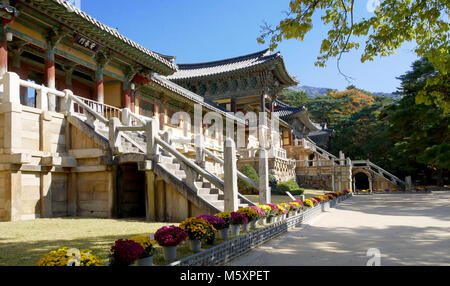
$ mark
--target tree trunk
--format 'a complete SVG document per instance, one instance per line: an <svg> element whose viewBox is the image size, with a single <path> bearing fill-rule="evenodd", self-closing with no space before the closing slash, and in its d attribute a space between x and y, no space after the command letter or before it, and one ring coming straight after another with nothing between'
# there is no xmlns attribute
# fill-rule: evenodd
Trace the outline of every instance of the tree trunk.
<svg viewBox="0 0 450 286"><path fill-rule="evenodd" d="M439 168L437 174L437 186L442 187L443 187L443 169L441 168Z"/></svg>

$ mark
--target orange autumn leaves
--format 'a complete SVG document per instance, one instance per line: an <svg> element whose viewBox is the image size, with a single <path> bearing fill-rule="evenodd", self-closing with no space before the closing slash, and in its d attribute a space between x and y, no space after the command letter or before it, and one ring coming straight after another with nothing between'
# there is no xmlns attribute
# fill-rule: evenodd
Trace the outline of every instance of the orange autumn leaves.
<svg viewBox="0 0 450 286"><path fill-rule="evenodd" d="M375 99L371 96L364 93L359 90L355 89L347 89L349 90L342 91L330 92L329 95L331 97L339 100L343 103L339 105L339 107L332 111L341 115L350 115L358 111L367 106L371 106L375 103Z"/></svg>

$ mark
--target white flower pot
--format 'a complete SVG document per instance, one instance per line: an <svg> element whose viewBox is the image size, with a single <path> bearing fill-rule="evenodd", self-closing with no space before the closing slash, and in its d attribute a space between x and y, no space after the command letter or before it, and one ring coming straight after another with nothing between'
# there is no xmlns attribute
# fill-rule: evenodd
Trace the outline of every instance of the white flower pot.
<svg viewBox="0 0 450 286"><path fill-rule="evenodd" d="M153 256L150 256L150 257L138 259L136 262L136 266L152 266L153 264Z"/></svg>
<svg viewBox="0 0 450 286"><path fill-rule="evenodd" d="M226 240L230 239L229 238L229 232L230 228L228 227L229 228L220 229L219 231L221 239Z"/></svg>
<svg viewBox="0 0 450 286"><path fill-rule="evenodd" d="M175 261L176 260L177 246L163 246L164 257L166 261L171 262Z"/></svg>
<svg viewBox="0 0 450 286"><path fill-rule="evenodd" d="M242 225L238 224L235 224L237 225L231 225L231 234L232 236L236 236L240 234L240 226Z"/></svg>
<svg viewBox="0 0 450 286"><path fill-rule="evenodd" d="M258 221L260 220L255 220L250 222L250 226L252 229L256 229L258 225Z"/></svg>
<svg viewBox="0 0 450 286"><path fill-rule="evenodd" d="M193 240L189 239L189 246L191 251L196 252L200 252L201 250L201 240Z"/></svg>
<svg viewBox="0 0 450 286"><path fill-rule="evenodd" d="M242 231L245 232L249 232L250 230L250 223L245 223L247 224L243 224L242 227Z"/></svg>

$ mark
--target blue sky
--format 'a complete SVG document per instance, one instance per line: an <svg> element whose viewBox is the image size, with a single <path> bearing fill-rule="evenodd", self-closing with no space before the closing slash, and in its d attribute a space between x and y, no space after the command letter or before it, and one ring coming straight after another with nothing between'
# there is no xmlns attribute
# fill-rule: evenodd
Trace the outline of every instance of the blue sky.
<svg viewBox="0 0 450 286"><path fill-rule="evenodd" d="M153 51L178 57L176 63L190 63L211 61L248 54L265 49L267 45L258 44L256 39L260 34L260 27L265 21L276 26L283 17L283 11L287 11L289 0L131 0L127 1L111 0L81 0L82 10L107 25L118 29L124 35ZM321 41L326 35L327 30L317 17L313 23L313 28L303 42L292 40L282 42L277 49L283 55L289 73L297 77L303 85L342 89L349 85L338 72L335 59L330 60L326 68L315 67L314 63L319 53ZM412 63L417 58L412 50L414 46L409 43L398 50L396 55L376 59L372 62L360 63L361 50L346 54L341 61L341 70L354 78L353 84L360 88L375 92L394 92L400 83L396 78L409 70ZM359 16L367 17L371 15L366 8L366 0L359 0L356 9Z"/></svg>

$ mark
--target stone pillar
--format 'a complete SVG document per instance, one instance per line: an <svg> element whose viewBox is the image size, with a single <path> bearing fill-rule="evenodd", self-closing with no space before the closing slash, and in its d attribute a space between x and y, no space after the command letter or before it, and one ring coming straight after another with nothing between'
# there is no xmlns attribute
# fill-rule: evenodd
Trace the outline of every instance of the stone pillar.
<svg viewBox="0 0 450 286"><path fill-rule="evenodd" d="M336 191L335 180L335 162L333 158L331 161L331 179L332 191L334 192Z"/></svg>
<svg viewBox="0 0 450 286"><path fill-rule="evenodd" d="M405 176L405 182L406 184L405 188L411 188L412 186L412 178L411 176L407 176L406 178Z"/></svg>
<svg viewBox="0 0 450 286"><path fill-rule="evenodd" d="M6 221L20 221L22 218L22 171L12 171L7 173L5 177L5 191L6 195L5 200L7 203L5 207L6 210L9 211L9 218L7 213Z"/></svg>
<svg viewBox="0 0 450 286"><path fill-rule="evenodd" d="M196 164L201 167L204 168L205 168L205 160L206 158L204 150L204 138L203 134L196 134L195 137L194 145L196 153Z"/></svg>
<svg viewBox="0 0 450 286"><path fill-rule="evenodd" d="M3 138L4 142L3 144L4 152L8 154L15 153L13 149L22 149L22 121L21 119L22 107L20 103L20 80L18 75L14 73L8 72L3 75L3 90L4 92L2 100L3 106L2 111L4 114L4 127Z"/></svg>
<svg viewBox="0 0 450 286"><path fill-rule="evenodd" d="M146 197L146 220L149 221L155 221L156 219L156 199L157 181L156 176L153 171L146 171L146 186L147 190Z"/></svg>
<svg viewBox="0 0 450 286"><path fill-rule="evenodd" d="M130 116L131 110L128 108L126 107L122 109L122 113L121 118L122 125L126 126L130 126L132 125L132 121L131 114Z"/></svg>
<svg viewBox="0 0 450 286"><path fill-rule="evenodd" d="M269 185L269 168L268 157L269 155L267 150L263 147L262 146L259 150L259 202L260 204L264 204L271 203L271 191Z"/></svg>
<svg viewBox="0 0 450 286"><path fill-rule="evenodd" d="M146 128L147 148L147 152L146 156L148 159L158 161L159 149L155 141L156 137L159 137L159 121L158 117L154 116L151 120L146 123Z"/></svg>
<svg viewBox="0 0 450 286"><path fill-rule="evenodd" d="M237 210L239 205L238 196L237 171L236 147L234 142L231 138L227 138L225 142L224 151L224 210L229 212L233 212Z"/></svg>

